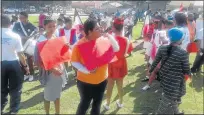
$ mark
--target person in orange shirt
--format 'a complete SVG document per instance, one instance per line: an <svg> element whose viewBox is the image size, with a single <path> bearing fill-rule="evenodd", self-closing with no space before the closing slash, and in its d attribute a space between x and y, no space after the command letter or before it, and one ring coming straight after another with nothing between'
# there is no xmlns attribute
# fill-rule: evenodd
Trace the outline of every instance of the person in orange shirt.
<svg viewBox="0 0 204 115"><path fill-rule="evenodd" d="M100 108L102 101L107 82L107 80L106 80L108 76L107 73L108 68L108 64L104 64L104 65L94 69L95 70L90 71L84 66L84 62L83 59L80 54L78 46L80 44L82 44L86 42L89 42L102 36L101 31L102 30L96 20L92 19L89 19L85 21L84 26L85 37L81 38L74 46L72 52L71 63L73 67L77 69L77 86L79 91L80 97L80 101L76 114L79 115L85 115L88 109L91 102L92 100L92 106L91 115L99 115L100 113ZM119 51L119 47L117 42L114 38L114 37L109 34L106 34L103 36L108 37L112 45L114 52L115 52Z"/></svg>
<svg viewBox="0 0 204 115"><path fill-rule="evenodd" d="M123 80L125 76L126 76L128 72L127 67L127 63L125 55L126 55L128 50L129 42L128 38L122 36L123 28L123 20L118 18L119 19L115 19L113 25L113 29L112 27L114 34L115 32L115 39L117 40L120 47L120 49L117 53L116 51L116 55L118 59L118 60L109 64L108 69L108 79L107 92L106 97L107 99L105 104L103 105L106 110L108 110L110 109L109 104L110 106L110 101L112 93L113 87L115 83L116 82L118 90L119 100L116 101L117 106L120 108L124 107L123 106Z"/></svg>
<svg viewBox="0 0 204 115"><path fill-rule="evenodd" d="M187 19L188 17L187 24L190 35L190 39L192 43L193 42L195 35L196 24L194 20L194 16L193 13L189 13Z"/></svg>

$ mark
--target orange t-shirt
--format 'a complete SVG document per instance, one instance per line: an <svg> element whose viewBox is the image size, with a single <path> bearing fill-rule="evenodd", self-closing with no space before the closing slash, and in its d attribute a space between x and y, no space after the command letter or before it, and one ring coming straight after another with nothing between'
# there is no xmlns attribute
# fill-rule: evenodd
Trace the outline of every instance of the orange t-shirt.
<svg viewBox="0 0 204 115"><path fill-rule="evenodd" d="M78 71L77 72L77 79L83 82L91 84L98 84L102 82L106 79L107 79L108 75L108 64L106 64L102 66L97 68L95 73L86 74L82 72ZM80 55L80 51L79 53L77 45L80 44L87 42L89 41L85 38L81 38L74 47L72 51L71 63L72 62L80 62L78 63L84 64L84 62L81 56Z"/></svg>
<svg viewBox="0 0 204 115"><path fill-rule="evenodd" d="M194 20L192 23L188 22L188 28L190 35L190 40L193 41L195 36L195 31L196 25Z"/></svg>

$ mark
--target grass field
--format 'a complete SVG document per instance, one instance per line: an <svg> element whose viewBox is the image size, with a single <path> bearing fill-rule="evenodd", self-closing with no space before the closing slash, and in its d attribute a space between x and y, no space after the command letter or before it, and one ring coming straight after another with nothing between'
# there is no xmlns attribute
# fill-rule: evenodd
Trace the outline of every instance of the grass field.
<svg viewBox="0 0 204 115"><path fill-rule="evenodd" d="M110 106L112 108L108 111L104 111L104 108L101 109L102 113L107 114L135 114L144 113L142 114L154 112L157 110L161 93L161 90L157 81L154 81L150 90L146 91L141 91L141 88L146 84L141 82L141 80L145 75L144 54L144 50L134 51L132 56L127 58L128 62L128 68L129 70L127 75L124 80L124 108L120 109L117 109L115 102L117 98L117 91L115 86L112 97L112 102ZM21 108L18 114L45 114L43 102L43 89L36 77L36 80L32 82L25 82L23 86L23 91L22 95ZM182 99L182 103L179 108L187 114L203 114L203 80L204 74L199 74L201 75L193 76L193 81L187 81L186 88L187 86L187 91L186 95ZM79 103L79 96L75 81L72 79L70 79L66 87L63 91L61 95L61 113L66 114L75 114L77 107ZM142 25L142 23L140 23L134 27L133 34L133 38L136 39L140 36ZM31 16L30 21L35 23L37 18ZM194 61L195 55L191 55L190 60L191 64ZM51 107L51 113L54 113L54 105L52 102ZM104 99L105 101L105 96Z"/></svg>

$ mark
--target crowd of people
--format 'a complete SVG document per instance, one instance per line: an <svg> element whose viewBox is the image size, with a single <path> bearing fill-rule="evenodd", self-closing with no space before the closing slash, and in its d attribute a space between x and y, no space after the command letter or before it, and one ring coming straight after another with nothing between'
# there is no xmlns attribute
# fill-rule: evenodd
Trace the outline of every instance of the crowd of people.
<svg viewBox="0 0 204 115"><path fill-rule="evenodd" d="M56 114L60 114L60 100L62 89L66 86L69 68L71 65L75 73L80 98L80 102L76 111L76 115L85 115L91 103L92 104L91 115L99 115L105 90L107 86L106 101L103 105L104 109L109 111L112 92L115 82L117 86L119 98L116 103L119 108L123 108L125 103L123 100L123 82L125 77L128 73L128 63L126 59L131 42L133 27L136 23L130 13L126 16L117 13L111 18L105 13L103 17L98 19L91 14L83 25L78 25L78 29L74 28L71 17L64 15L60 15L57 21L52 17L44 15L41 11L39 18L39 27L35 27L28 19L28 14L25 12L21 12L19 16L19 22L13 21L6 15L1 15L2 23L2 60L1 95L1 111L3 111L8 101L8 93L10 96L10 113L15 114L18 112L21 99L22 85L24 80L29 79L29 81L33 81L34 69L34 65L38 67L40 83L44 86L44 106L46 114L50 114L50 101L54 101ZM153 14L147 13L146 16L151 16L149 23L145 23L142 31L145 53L145 60L147 67L146 77L142 81L148 81L147 85L145 85L141 90L148 90L155 79L159 80L163 92L161 97L159 107L155 114L183 114L179 111L178 107L181 102L181 97L185 95L186 91L185 86L186 79L191 76L191 73L200 72L202 64L204 61L204 51L203 24L203 14L195 21L192 13L185 14L184 12L180 11L172 15L170 14L163 16L158 12ZM70 62L63 62L57 66L49 70L42 67L42 61L38 47L35 47L34 55L25 54L23 46L28 39L37 33L41 34L37 39L37 43L52 39L55 39L63 36L67 39L69 48L72 50L72 53ZM81 53L79 49L79 45L95 40L102 37L108 38L118 61L107 63L90 71L86 67ZM197 55L191 70L189 63L189 56L188 45L195 42L197 45ZM136 19L140 19L141 17L137 15ZM13 24L12 30L10 26Z"/></svg>

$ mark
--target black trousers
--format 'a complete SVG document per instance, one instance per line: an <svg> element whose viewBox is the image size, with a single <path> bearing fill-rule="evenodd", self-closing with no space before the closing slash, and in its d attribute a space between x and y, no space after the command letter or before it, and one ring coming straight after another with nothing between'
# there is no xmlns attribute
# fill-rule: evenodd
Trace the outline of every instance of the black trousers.
<svg viewBox="0 0 204 115"><path fill-rule="evenodd" d="M2 112L4 108L8 102L8 93L10 96L10 112L14 112L14 113L18 112L21 98L22 87L23 81L23 73L21 69L19 61L2 61L1 64L2 64L1 73L1 110Z"/></svg>
<svg viewBox="0 0 204 115"><path fill-rule="evenodd" d="M202 65L204 64L204 49L201 49L200 52L197 53L195 60L191 69L191 72L195 73L196 72L200 70ZM201 56L200 53L203 53Z"/></svg>
<svg viewBox="0 0 204 115"><path fill-rule="evenodd" d="M92 105L91 115L99 115L100 113L100 109L104 93L107 83L107 80L103 81L102 83L98 84L95 85L82 82L78 80L77 82L77 86L80 94L81 100L80 98L80 102L78 106L77 113L75 114L80 115L85 115L88 109L91 102L91 100L93 100Z"/></svg>

